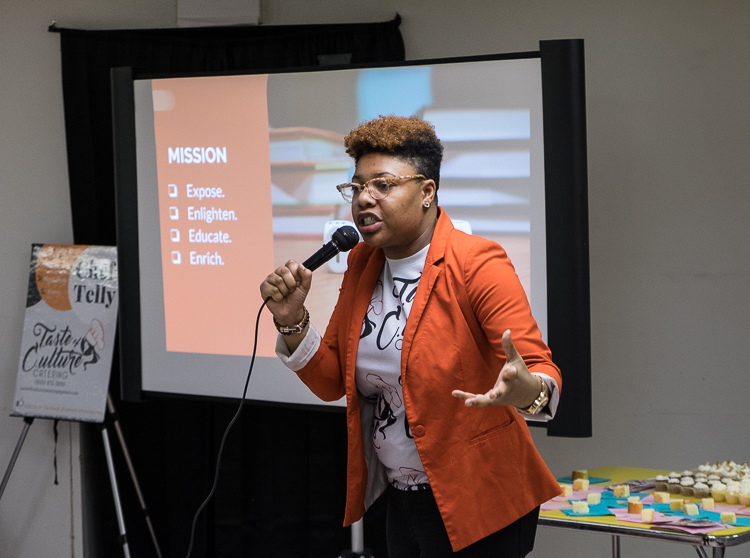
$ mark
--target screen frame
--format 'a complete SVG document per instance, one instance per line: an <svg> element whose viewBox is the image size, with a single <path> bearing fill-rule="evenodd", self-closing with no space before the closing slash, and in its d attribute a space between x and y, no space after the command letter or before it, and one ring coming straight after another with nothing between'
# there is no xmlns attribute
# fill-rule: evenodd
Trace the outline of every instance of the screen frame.
<svg viewBox="0 0 750 558"><path fill-rule="evenodd" d="M529 421L530 425L546 427L548 435L574 437L590 437L592 432L589 252L584 52L582 39L540 41L540 51L419 60L385 64L338 65L213 73L147 74L130 67L111 69L118 257L121 276L120 290L119 345L121 396L124 401L135 401L163 397L184 397L213 400L217 397L167 394L142 390L139 244L134 81L142 79L330 71L344 69L388 68L435 64L537 58L541 59L544 145L547 288L547 336L553 359L563 372L565 396L561 398L555 419L549 422Z"/></svg>

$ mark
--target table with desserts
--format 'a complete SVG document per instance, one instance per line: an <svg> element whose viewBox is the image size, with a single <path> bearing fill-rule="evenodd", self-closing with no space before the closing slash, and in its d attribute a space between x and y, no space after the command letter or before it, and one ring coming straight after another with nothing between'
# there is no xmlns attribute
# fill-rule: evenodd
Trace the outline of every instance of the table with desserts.
<svg viewBox="0 0 750 558"><path fill-rule="evenodd" d="M603 533L612 536L612 558L621 558L620 538L624 536L644 538L691 545L700 557L708 558L710 549L712 558L724 558L726 548L750 542L750 506L747 493L748 480L743 481L743 498L739 498L736 488L740 480L750 479L750 472L744 464L745 475L741 466L725 462L680 472L664 470L624 467L602 467L585 471L574 471L571 476L558 478L563 494L542 505L539 520L539 526ZM735 492L727 493L727 481ZM731 474L732 482L727 479L723 474Z"/></svg>

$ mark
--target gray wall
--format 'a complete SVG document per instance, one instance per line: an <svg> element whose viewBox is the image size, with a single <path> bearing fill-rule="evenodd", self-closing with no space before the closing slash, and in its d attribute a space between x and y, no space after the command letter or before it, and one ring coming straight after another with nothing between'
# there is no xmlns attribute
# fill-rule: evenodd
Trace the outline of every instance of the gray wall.
<svg viewBox="0 0 750 558"><path fill-rule="evenodd" d="M0 0L0 475L4 474L23 427L23 420L9 417L12 407L21 338L31 243L72 243L72 231L68 188L58 34L47 33L47 28L55 18L61 26L91 29L99 28L173 26L177 12L172 2L96 0L72 0L64 3L51 0ZM53 463L54 441L51 421L37 419L31 427L0 504L0 558L48 558L66 556L83 557L78 425L61 422L57 451L59 484L55 486Z"/></svg>
<svg viewBox="0 0 750 558"><path fill-rule="evenodd" d="M389 20L399 11L409 59L538 49L539 39L584 38L586 47L589 172L594 438L578 440L548 438L535 429L536 444L554 473L565 474L575 468L622 465L683 470L709 460L750 461L750 436L744 414L750 383L740 349L750 340L746 289L750 286L750 156L750 109L746 100L750 82L750 3L740 0L718 2L618 0L610 2L585 1L482 0L461 2L418 0L263 0L262 21L266 24L336 23ZM72 241L68 198L57 36L45 32L52 19L67 27L96 28L172 26L175 19L174 1L71 0L67 2L4 0L0 5L0 209L2 231L0 277L0 467L4 467L21 430L21 420L9 418L17 362L30 243ZM71 487L62 471L60 486L52 486L52 427L43 420L33 426L10 486L0 505L0 558L59 556L70 544ZM607 536L540 529L535 556L580 557L608 555L611 546ZM624 555L688 556L695 551L678 545L623 539ZM77 438L63 430L60 443L76 460ZM730 557L748 550L729 550Z"/></svg>

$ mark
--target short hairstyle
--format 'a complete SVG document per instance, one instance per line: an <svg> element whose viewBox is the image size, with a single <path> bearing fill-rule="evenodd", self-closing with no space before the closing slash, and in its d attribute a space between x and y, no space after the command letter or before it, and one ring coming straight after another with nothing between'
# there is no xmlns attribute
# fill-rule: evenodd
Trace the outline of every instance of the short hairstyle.
<svg viewBox="0 0 750 558"><path fill-rule="evenodd" d="M441 164L443 153L443 145L437 137L432 124L416 117L404 117L392 115L385 116L381 115L377 118L361 123L345 137L344 144L347 153L357 162L363 156L370 153L380 153L393 156L411 165L417 173L435 181L436 189L439 185Z"/></svg>

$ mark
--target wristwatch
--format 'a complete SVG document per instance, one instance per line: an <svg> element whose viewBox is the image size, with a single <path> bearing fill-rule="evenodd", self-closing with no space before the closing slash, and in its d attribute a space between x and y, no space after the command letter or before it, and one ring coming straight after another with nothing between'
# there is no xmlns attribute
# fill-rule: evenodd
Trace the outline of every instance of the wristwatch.
<svg viewBox="0 0 750 558"><path fill-rule="evenodd" d="M549 401L549 388L543 378L536 376L540 381L541 385L541 389L540 393L533 403L528 407L523 409L516 407L516 410L520 413L526 415L533 415L537 414L546 406Z"/></svg>

